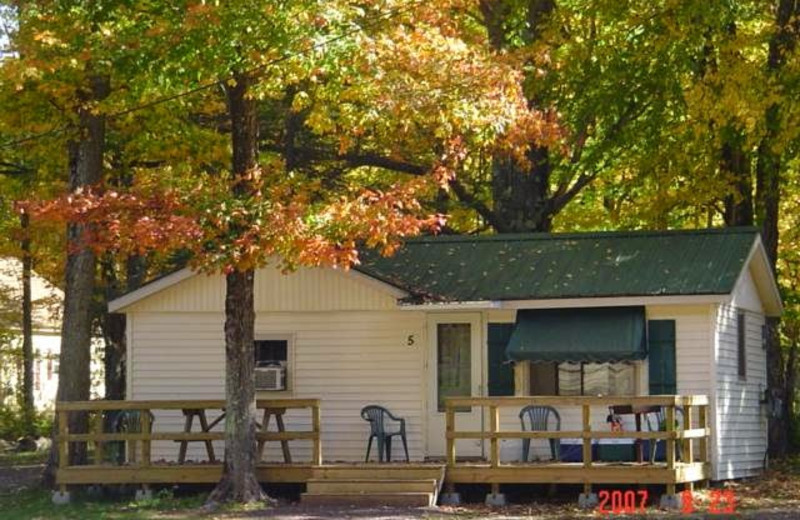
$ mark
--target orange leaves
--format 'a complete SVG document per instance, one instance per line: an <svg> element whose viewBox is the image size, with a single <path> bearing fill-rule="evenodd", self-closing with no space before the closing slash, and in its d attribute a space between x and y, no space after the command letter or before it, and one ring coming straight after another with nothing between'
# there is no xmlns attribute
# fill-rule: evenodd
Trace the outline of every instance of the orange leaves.
<svg viewBox="0 0 800 520"><path fill-rule="evenodd" d="M419 197L437 186L432 177L415 178L408 182L397 184L384 191L364 189L349 195L320 200L321 193L312 194L284 183L264 187L255 175L250 175L253 191L246 196L236 198L232 193L231 181L220 178L206 179L184 194L151 186L136 186L124 192L97 187L91 190L66 195L53 200L22 203L21 207L31 212L35 219L85 225L84 242L70 245L75 248L88 247L94 250L143 254L152 251L190 250L193 255L192 263L197 269L209 272L252 269L271 262L280 262L287 270L299 265L349 267L358 261L357 245L361 244L380 249L385 255L393 252L404 238L426 231L437 231L443 223L442 216L425 214L419 202Z"/></svg>
<svg viewBox="0 0 800 520"><path fill-rule="evenodd" d="M111 190L94 189L67 195L53 200L21 203L21 207L30 211L35 219L82 224L86 226L83 243L70 245L74 248L89 247L97 251L110 250L140 254L153 250L167 250L178 249L199 238L201 234L195 220L182 212L184 205L174 192L143 192L135 189L125 194Z"/></svg>

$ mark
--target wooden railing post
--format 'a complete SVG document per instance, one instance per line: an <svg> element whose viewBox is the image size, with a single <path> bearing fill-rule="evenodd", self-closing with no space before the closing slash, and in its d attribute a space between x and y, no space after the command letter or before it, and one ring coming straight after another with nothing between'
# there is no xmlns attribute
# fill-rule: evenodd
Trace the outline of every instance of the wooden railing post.
<svg viewBox="0 0 800 520"><path fill-rule="evenodd" d="M583 434L582 453L583 463L584 467L588 468L592 466L592 451L591 422L591 413L590 405L586 404L582 404L582 428Z"/></svg>
<svg viewBox="0 0 800 520"><path fill-rule="evenodd" d="M492 467L498 467L500 460L499 441L497 434L499 430L500 414L499 407L495 405L490 405L490 431L491 435L490 442L490 462Z"/></svg>
<svg viewBox="0 0 800 520"><path fill-rule="evenodd" d="M68 439L69 433L68 412L63 410L58 410L58 447L59 459L58 461L59 469L63 470L69 466L69 444ZM62 494L66 492L66 486L63 482L59 484L59 489Z"/></svg>
<svg viewBox="0 0 800 520"><path fill-rule="evenodd" d="M145 466L149 466L151 461L151 442L150 438L151 430L151 418L149 409L143 409L140 411L141 417L141 426L142 434L147 435L142 441L142 456L141 465Z"/></svg>
<svg viewBox="0 0 800 520"><path fill-rule="evenodd" d="M666 423L665 428L667 436L666 445L666 465L671 474L674 472L675 464L675 454L676 440L674 436L675 428L675 404L673 403L666 406ZM667 495L675 495L675 483L667 483L666 488Z"/></svg>
<svg viewBox="0 0 800 520"><path fill-rule="evenodd" d="M708 463L708 434L704 434L699 441L699 454L700 462L704 463ZM708 430L708 405L703 405L699 407L699 427L705 430Z"/></svg>
<svg viewBox="0 0 800 520"><path fill-rule="evenodd" d="M314 404L312 407L312 429L314 433L312 461L313 465L322 465L321 432L321 413L319 404Z"/></svg>
<svg viewBox="0 0 800 520"><path fill-rule="evenodd" d="M103 463L103 451L104 445L103 441L96 439L94 443L95 455L95 464L99 465ZM95 435L102 436L104 429L104 416L103 411L99 411L97 415L95 427Z"/></svg>
<svg viewBox="0 0 800 520"><path fill-rule="evenodd" d="M582 404L582 430L583 434L582 445L582 456L584 468L588 469L592 467L592 448L591 425L591 409L589 404ZM586 480L584 482L584 494L588 496L592 491L592 485L590 481Z"/></svg>
<svg viewBox="0 0 800 520"><path fill-rule="evenodd" d="M682 446L682 462L686 463L690 463L694 462L693 439L683 439ZM684 421L682 430L684 431L693 429L693 407L691 404L684 406Z"/></svg>
<svg viewBox="0 0 800 520"><path fill-rule="evenodd" d="M456 465L456 450L454 434L455 434L455 412L453 407L447 402L445 403L446 413L446 443L447 465L451 467Z"/></svg>

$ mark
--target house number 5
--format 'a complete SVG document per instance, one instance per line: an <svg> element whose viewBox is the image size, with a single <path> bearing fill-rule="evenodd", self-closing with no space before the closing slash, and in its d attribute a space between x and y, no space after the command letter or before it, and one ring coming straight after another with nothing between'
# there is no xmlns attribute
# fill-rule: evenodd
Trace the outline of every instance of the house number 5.
<svg viewBox="0 0 800 520"><path fill-rule="evenodd" d="M415 345L415 335L413 334L407 336L407 346L411 346Z"/></svg>

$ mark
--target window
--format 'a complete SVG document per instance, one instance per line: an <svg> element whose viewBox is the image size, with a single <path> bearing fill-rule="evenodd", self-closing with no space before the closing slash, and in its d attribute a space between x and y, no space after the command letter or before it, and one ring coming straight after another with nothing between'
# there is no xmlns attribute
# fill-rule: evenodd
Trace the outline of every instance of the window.
<svg viewBox="0 0 800 520"><path fill-rule="evenodd" d="M445 412L444 399L447 397L467 397L471 395L472 382L471 377L471 325L467 323L439 323L437 327L437 389L438 411ZM470 407L456 409L456 411L470 412Z"/></svg>
<svg viewBox="0 0 800 520"><path fill-rule="evenodd" d="M738 376L743 380L746 376L746 314L741 312L737 316L737 366Z"/></svg>
<svg viewBox="0 0 800 520"><path fill-rule="evenodd" d="M531 368L531 379L530 383L531 395L593 396L602 395L635 395L635 367L631 363L532 363Z"/></svg>
<svg viewBox="0 0 800 520"><path fill-rule="evenodd" d="M256 366L266 366L275 365L286 366L288 362L288 340L283 339L279 340L255 340L255 346Z"/></svg>
<svg viewBox="0 0 800 520"><path fill-rule="evenodd" d="M283 367L285 389L290 389L289 362L289 346L290 340L287 338L270 338L268 339L258 339L254 341L256 366L261 367L278 366Z"/></svg>

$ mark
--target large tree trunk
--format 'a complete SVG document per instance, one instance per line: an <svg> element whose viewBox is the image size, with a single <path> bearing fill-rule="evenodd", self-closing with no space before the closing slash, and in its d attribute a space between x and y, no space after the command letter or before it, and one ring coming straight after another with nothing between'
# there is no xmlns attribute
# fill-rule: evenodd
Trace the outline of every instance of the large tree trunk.
<svg viewBox="0 0 800 520"><path fill-rule="evenodd" d="M750 226L754 225L753 204L753 191L750 159L744 149L743 136L736 130L729 128L723 131L723 142L721 154L720 170L726 178L730 179L732 191L724 199L724 218L726 226Z"/></svg>
<svg viewBox="0 0 800 520"><path fill-rule="evenodd" d="M512 161L497 158L493 160L492 181L492 194L494 202L494 228L499 233L532 232L547 232L551 231L553 214L551 210L550 189L550 181L551 167L548 161L548 149L537 147L528 154L531 162L530 167L524 170Z"/></svg>
<svg viewBox="0 0 800 520"><path fill-rule="evenodd" d="M32 268L31 245L29 234L29 213L21 213L20 222L23 234L21 242L22 258L22 326L23 341L22 345L23 371L22 398L24 415L26 424L26 435L34 435L35 402L34 397L34 376L33 371L34 361L32 319L32 306L31 283Z"/></svg>
<svg viewBox="0 0 800 520"><path fill-rule="evenodd" d="M779 103L774 103L767 108L765 115L766 132L757 150L756 179L756 216L761 229L762 239L775 275L778 254L780 193L782 158L776 146L783 120L783 116ZM780 320L776 318L769 318L766 323L769 330L767 346L767 375L769 388L783 400L784 405L781 417L770 418L769 427L769 452L774 458L786 455L788 445L789 401L793 396L787 394L787 386L784 357L780 342L779 328ZM785 63L786 55L795 48L798 40L797 29L793 26L800 15L800 5L794 0L779 0L777 3L775 32L769 43L767 70L772 77L778 79Z"/></svg>
<svg viewBox="0 0 800 520"><path fill-rule="evenodd" d="M225 327L226 390L225 457L222 478L207 500L209 504L228 501L249 502L264 500L266 496L256 478L256 409L254 375L255 362L254 341L254 271L250 269L245 271L234 270L226 276ZM251 78L238 74L234 76L235 84L226 86L232 129L234 187L234 194L240 197L247 196L252 190L252 176L256 175L257 159L258 125L255 101L248 96Z"/></svg>
<svg viewBox="0 0 800 520"><path fill-rule="evenodd" d="M67 228L67 239L68 249L65 273L65 289L57 401L89 400L91 381L90 372L92 325L92 305L96 265L95 254L89 249L81 247L83 236L86 230L84 224L69 224ZM105 137L105 116L93 112L93 103L103 99L109 94L109 78L101 76L91 76L87 90L80 93L81 105L79 109L80 138L69 143L70 164L69 173L69 187L73 192L101 181ZM87 418L85 414L71 413L68 427L73 433L86 432ZM86 446L82 444L73 444L70 454L70 464L84 464L86 459ZM52 483L58 455L58 444L54 441L49 462L45 471L45 481Z"/></svg>

